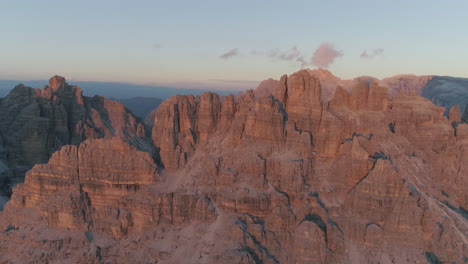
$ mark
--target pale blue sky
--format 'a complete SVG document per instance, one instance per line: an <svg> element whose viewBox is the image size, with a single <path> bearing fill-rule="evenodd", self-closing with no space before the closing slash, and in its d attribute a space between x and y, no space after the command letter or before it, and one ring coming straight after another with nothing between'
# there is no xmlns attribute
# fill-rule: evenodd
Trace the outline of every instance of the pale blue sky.
<svg viewBox="0 0 468 264"><path fill-rule="evenodd" d="M54 1L50 0L10 1L0 0L0 79L46 79L53 75L58 74L78 80L165 84L181 87L219 86L219 88L250 85L251 81L258 81L271 77L276 78L299 70L302 65L294 60L282 60L272 54L281 54L295 47L308 62L321 43L330 43L343 55L336 58L329 68L336 75L343 78L350 78L362 75L384 77L402 73L449 75L468 78L468 0L445 1L434 0L354 1L257 1L253 0L223 1L132 1L104 0ZM383 53L372 58L363 59L359 56L366 50L370 53L377 49L383 49ZM238 54L223 60L220 55L237 48Z"/></svg>

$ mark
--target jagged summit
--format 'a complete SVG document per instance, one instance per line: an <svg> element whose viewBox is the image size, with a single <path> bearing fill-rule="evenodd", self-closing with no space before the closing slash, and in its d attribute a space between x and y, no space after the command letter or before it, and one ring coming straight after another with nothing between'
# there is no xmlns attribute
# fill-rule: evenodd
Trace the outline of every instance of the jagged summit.
<svg viewBox="0 0 468 264"><path fill-rule="evenodd" d="M68 85L64 77L63 77L56 75L49 79L49 86L53 91L57 91L58 89L67 87Z"/></svg>
<svg viewBox="0 0 468 264"><path fill-rule="evenodd" d="M321 68L317 68L317 69L310 70L312 69L307 69L308 72L314 76L321 80L331 80L340 81L341 79L334 75L333 74L333 73L328 70Z"/></svg>
<svg viewBox="0 0 468 264"><path fill-rule="evenodd" d="M84 97L81 88L74 86L69 86L64 78L59 76L55 76L50 79L49 84L42 89L28 87L23 85L16 86L7 96L0 101L0 138L0 152L5 154L0 156L0 160L9 166L8 173L0 175L0 181L6 182L3 186L7 185L11 186L22 180L25 172L34 164L47 162L51 154L65 145L72 144L78 144L86 139L105 138L116 136L124 138L129 141L142 139L146 137L143 125L132 114L128 112L122 104L100 97ZM0 191L0 195L5 193Z"/></svg>
<svg viewBox="0 0 468 264"><path fill-rule="evenodd" d="M350 92L359 82L376 83L380 86L387 88L390 96L395 97L402 94L407 95L420 95L431 100L436 105L447 108L446 115L452 106L460 105L462 113L468 103L468 79L438 76L429 75L419 76L411 74L401 74L386 78L380 79L370 76L362 76L347 80L341 79L329 71L324 69L307 69L303 70L318 78L321 85L321 101L324 102L330 101L333 97L337 88L340 87ZM263 81L255 91L256 95L266 96L271 95L278 84L271 81Z"/></svg>

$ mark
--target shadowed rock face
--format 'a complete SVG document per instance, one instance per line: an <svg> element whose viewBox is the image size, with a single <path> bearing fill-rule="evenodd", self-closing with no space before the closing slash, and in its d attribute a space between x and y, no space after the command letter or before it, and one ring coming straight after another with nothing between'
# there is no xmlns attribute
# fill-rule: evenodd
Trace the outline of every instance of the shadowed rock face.
<svg viewBox="0 0 468 264"><path fill-rule="evenodd" d="M459 105L463 114L465 107L468 103L468 79L464 78L458 78L442 76L436 76L427 83L422 92L422 96L429 99L436 105L444 107L448 109L453 106Z"/></svg>
<svg viewBox="0 0 468 264"><path fill-rule="evenodd" d="M47 162L51 154L66 144L78 144L86 139L120 137L130 141L137 141L146 137L143 125L125 109L122 104L97 96L91 98L82 96L82 90L75 86L69 86L63 77L55 76L49 80L49 85L40 90L18 85L0 102L0 138L0 160L9 167L9 176L4 178L4 186L8 183L13 184L21 182L25 172L34 164Z"/></svg>
<svg viewBox="0 0 468 264"><path fill-rule="evenodd" d="M462 122L467 123L468 123L468 103L466 107L465 105L465 110L463 115L462 118Z"/></svg>
<svg viewBox="0 0 468 264"><path fill-rule="evenodd" d="M70 260L91 263L283 263L419 263L434 261L462 263L467 256L468 160L468 124L454 124L461 114L458 109L451 110L450 120L444 117L444 109L419 96L402 95L391 98L384 87L364 81L347 90L339 87L330 102L323 102L321 82L306 70L281 78L272 96L256 98L253 91L246 92L237 102L232 95L222 100L216 94L206 93L200 96L175 96L163 102L156 112L152 137L154 144L159 150L158 167L148 155L117 139L88 140L78 146L66 146L52 156L48 164L35 166L27 175L25 183L18 186L0 219L5 232L0 232L2 258L11 262L23 262L32 259L42 262Z"/></svg>

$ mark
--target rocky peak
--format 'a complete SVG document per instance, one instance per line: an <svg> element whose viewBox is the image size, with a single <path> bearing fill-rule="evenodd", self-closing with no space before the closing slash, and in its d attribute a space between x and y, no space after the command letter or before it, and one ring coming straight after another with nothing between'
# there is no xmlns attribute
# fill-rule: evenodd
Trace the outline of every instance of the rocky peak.
<svg viewBox="0 0 468 264"><path fill-rule="evenodd" d="M56 75L49 79L49 87L54 91L56 91L62 88L62 89L69 86L68 85L64 77L63 77Z"/></svg>
<svg viewBox="0 0 468 264"><path fill-rule="evenodd" d="M254 94L256 98L258 98L270 96L277 87L279 83L278 81L271 78L270 78L261 82L258 86L254 91Z"/></svg>
<svg viewBox="0 0 468 264"><path fill-rule="evenodd" d="M314 76L320 80L328 80L337 81L341 81L341 79L334 75L333 74L333 73L325 69L321 68L316 68L318 69L310 70L312 69L307 69L307 70L310 74Z"/></svg>
<svg viewBox="0 0 468 264"><path fill-rule="evenodd" d="M69 86L63 77L55 76L50 79L49 86L45 86L42 90L21 85L16 86L0 103L0 133L4 137L2 149L7 153L2 160L7 164L15 178L9 178L12 184L21 181L25 171L35 164L46 162L52 153L64 145L71 144L78 144L86 139L91 139L117 136L136 143L146 138L143 124L137 119L120 103L100 97L91 98L82 96L82 90L75 86Z"/></svg>

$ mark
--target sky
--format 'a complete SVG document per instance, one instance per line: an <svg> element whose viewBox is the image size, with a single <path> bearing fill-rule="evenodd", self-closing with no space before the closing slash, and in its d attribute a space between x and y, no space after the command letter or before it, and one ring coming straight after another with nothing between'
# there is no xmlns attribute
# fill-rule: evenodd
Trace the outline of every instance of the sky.
<svg viewBox="0 0 468 264"><path fill-rule="evenodd" d="M86 0L74 1L0 0L0 79L19 80L44 80L56 74L78 81L106 81L161 85L184 88L244 89L270 77L277 79L284 74L290 74L304 68L326 68L342 79L366 75L382 78L398 74L441 75L468 77L468 0L383 1L367 0L276 1L245 0L153 1Z"/></svg>

